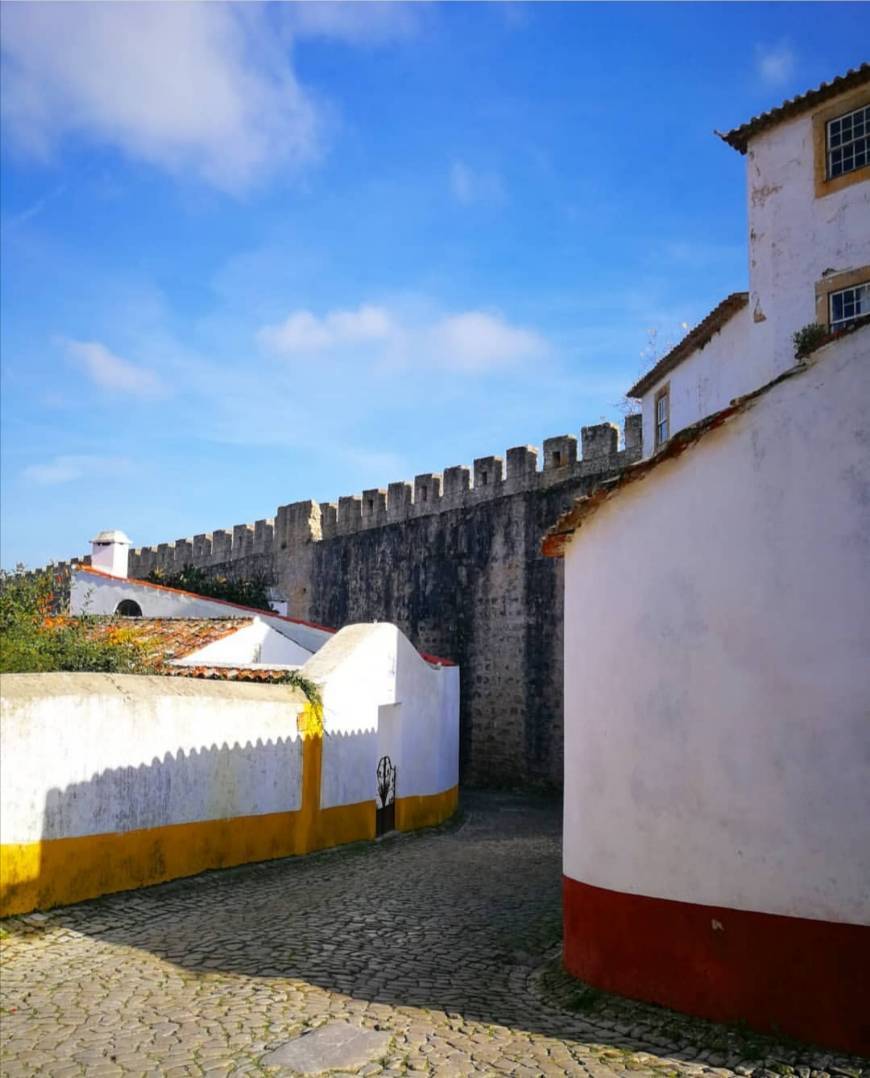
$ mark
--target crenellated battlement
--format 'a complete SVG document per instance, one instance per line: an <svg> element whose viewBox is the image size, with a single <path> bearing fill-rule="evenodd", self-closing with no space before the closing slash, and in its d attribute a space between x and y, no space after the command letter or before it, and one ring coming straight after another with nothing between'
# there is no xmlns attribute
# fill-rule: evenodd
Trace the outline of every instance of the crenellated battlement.
<svg viewBox="0 0 870 1078"><path fill-rule="evenodd" d="M461 738L464 773L470 782L559 782L562 771L561 711L562 689L561 588L555 562L540 555L541 534L576 497L586 495L641 457L641 416L627 417L621 447L618 427L606 422L546 439L540 447L519 444L504 452L340 497L334 502L300 501L280 506L272 518L226 527L129 551L128 576L143 578L156 568L170 575L190 564L209 573L248 578L262 576L295 617L335 626L374 620L396 622L421 649L457 660L461 670ZM61 574L78 563L55 567Z"/></svg>
<svg viewBox="0 0 870 1078"><path fill-rule="evenodd" d="M130 576L144 577L156 568L164 572L178 571L188 564L204 568L243 560L255 555L270 557L273 553L306 543L327 540L420 517L476 505L484 501L524 492L545 489L567 480L592 478L616 471L639 458L641 445L641 416L635 415L625 418L624 448L619 448L619 429L610 422L583 427L579 439L570 433L545 439L540 469L538 448L526 445L511 447L504 456L486 456L475 459L472 465L452 465L442 472L417 474L412 481L391 482L386 488L373 488L339 498L336 503L307 500L279 507L275 518L256 521L130 551Z"/></svg>

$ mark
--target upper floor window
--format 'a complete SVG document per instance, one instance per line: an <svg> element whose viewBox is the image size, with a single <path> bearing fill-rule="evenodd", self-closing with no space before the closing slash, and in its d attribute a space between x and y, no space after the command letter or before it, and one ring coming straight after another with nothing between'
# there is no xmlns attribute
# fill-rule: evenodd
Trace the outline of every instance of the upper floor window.
<svg viewBox="0 0 870 1078"><path fill-rule="evenodd" d="M828 121L827 126L827 178L832 179L863 167L870 162L870 104Z"/></svg>
<svg viewBox="0 0 870 1078"><path fill-rule="evenodd" d="M831 329L835 329L845 324L870 313L870 283L863 283L855 286L829 293L829 325Z"/></svg>
<svg viewBox="0 0 870 1078"><path fill-rule="evenodd" d="M655 396L655 447L657 448L664 444L669 438L669 384L658 390Z"/></svg>

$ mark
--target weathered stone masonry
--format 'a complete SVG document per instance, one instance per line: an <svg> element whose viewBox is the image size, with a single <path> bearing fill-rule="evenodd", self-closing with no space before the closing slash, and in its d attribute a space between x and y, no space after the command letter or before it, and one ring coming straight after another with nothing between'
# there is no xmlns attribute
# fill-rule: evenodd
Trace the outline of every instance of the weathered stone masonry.
<svg viewBox="0 0 870 1078"><path fill-rule="evenodd" d="M576 437L565 435L544 441L543 469L539 471L537 450L524 446L507 450L506 463L499 457L479 458L471 469L459 467L349 497L335 504L306 501L280 507L275 518L130 552L129 574L144 577L153 569L178 570L186 563L235 576L263 573L288 597L290 615L333 626L364 620L392 620L422 650L453 659L461 665L461 755L463 780L483 784L562 783L562 562L539 555L541 536L572 501L640 456L640 415L626 419L625 448L618 450L618 429L609 423L582 428L582 459L578 459Z"/></svg>

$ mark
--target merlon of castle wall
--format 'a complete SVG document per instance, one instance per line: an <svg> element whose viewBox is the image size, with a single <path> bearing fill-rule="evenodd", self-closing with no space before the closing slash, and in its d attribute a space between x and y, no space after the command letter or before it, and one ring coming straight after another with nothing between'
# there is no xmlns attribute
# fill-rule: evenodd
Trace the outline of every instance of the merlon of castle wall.
<svg viewBox="0 0 870 1078"><path fill-rule="evenodd" d="M641 451L641 415L626 416L624 431L624 448L619 449L619 430L612 422L582 427L578 454L578 439L570 433L545 439L540 470L538 448L530 446L508 448L506 455L476 458L472 466L454 465L439 473L422 473L411 482L402 481L339 498L336 503L308 500L279 507L275 519L265 519L150 547L130 550L130 576L143 577L155 569L174 573L189 564L199 567L222 565L254 555L271 555L302 543L325 540L452 509L474 506L482 501L547 487L574 478L586 478L620 469L638 459Z"/></svg>

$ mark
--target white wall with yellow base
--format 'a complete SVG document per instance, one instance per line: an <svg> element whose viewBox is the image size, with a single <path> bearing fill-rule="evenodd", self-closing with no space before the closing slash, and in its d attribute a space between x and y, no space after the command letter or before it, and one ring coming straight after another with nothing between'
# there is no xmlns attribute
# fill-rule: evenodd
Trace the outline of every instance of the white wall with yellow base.
<svg viewBox="0 0 870 1078"><path fill-rule="evenodd" d="M397 765L395 824L400 831L435 824L451 816L458 804L458 668L427 664L394 626L376 625L343 629L318 653L319 667L303 670L319 684L325 708L313 708L302 692L287 686L180 678L73 673L7 675L3 679L0 772L0 916L42 909L223 867L303 853L376 836L377 761L387 754Z"/></svg>

